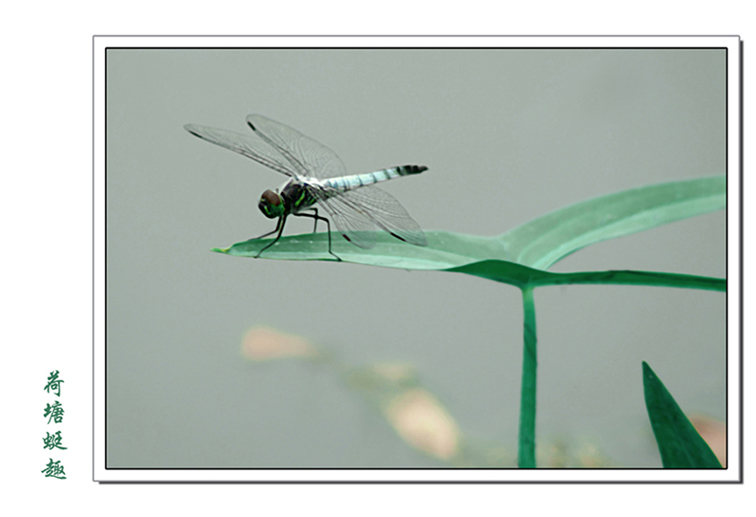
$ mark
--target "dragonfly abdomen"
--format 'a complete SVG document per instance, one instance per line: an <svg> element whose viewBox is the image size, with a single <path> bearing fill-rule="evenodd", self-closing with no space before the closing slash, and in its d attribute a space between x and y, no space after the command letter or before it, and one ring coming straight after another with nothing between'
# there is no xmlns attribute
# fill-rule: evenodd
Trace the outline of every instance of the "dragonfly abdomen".
<svg viewBox="0 0 756 517"><path fill-rule="evenodd" d="M324 185L342 191L352 190L364 186L393 179L398 177L421 173L427 169L427 166L411 165L404 165L368 173L350 175L323 180Z"/></svg>

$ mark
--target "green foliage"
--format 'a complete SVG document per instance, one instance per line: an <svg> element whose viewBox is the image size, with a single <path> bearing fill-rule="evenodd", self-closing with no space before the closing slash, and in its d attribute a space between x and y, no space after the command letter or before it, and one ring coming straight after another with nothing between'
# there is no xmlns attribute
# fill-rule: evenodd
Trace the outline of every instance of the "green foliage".
<svg viewBox="0 0 756 517"><path fill-rule="evenodd" d="M383 232L376 233L376 247L366 250L352 245L333 232L333 252L346 262L411 270L431 270L464 273L516 286L523 291L524 316L524 354L520 416L519 463L520 467L535 467L535 425L537 357L533 289L540 286L564 284L611 284L644 285L726 291L726 279L660 272L618 271L555 273L548 270L553 264L577 250L602 241L627 235L690 217L723 209L726 205L726 179L724 175L641 187L593 199L566 207L531 221L497 236L489 237L439 231L425 231L429 246L423 247L408 245ZM328 252L328 234L319 233L283 237L260 257L268 259L336 261ZM662 423L664 414L677 408L661 397L658 387L652 390L654 432L661 425L664 447L662 457L666 465L682 466L684 461L697 462L702 459L695 455L688 459L670 444L684 441L673 416L667 416L671 423ZM255 257L272 239L242 241L225 249L212 250L234 256ZM644 384L650 383L644 374ZM645 394L649 402L649 387Z"/></svg>
<svg viewBox="0 0 756 517"><path fill-rule="evenodd" d="M686 218L722 209L725 205L726 183L724 176L711 177L654 185L621 192L572 205L538 218L497 236L488 237L439 231L426 231L429 245L425 247L407 245L383 232L378 232L376 246L370 250L361 249L343 240L334 232L333 250L345 261L367 265L422 270L446 270L481 261L492 259L507 261L531 268L544 270L568 255L588 245L612 238L620 237ZM295 260L335 260L327 251L327 234L321 233L282 237L276 245L264 252L261 258ZM213 249L218 252L253 258L271 239L243 241L225 249Z"/></svg>
<svg viewBox="0 0 756 517"><path fill-rule="evenodd" d="M662 462L665 468L722 468L722 466L708 445L696 430L664 385L647 363L643 361L642 365L643 369L643 380L645 400L648 413L661 456Z"/></svg>
<svg viewBox="0 0 756 517"><path fill-rule="evenodd" d="M377 232L375 247L367 250L356 247L333 234L333 250L343 261L367 265L415 270L435 270L465 273L520 287L578 283L648 285L718 290L726 290L726 280L659 272L618 271L555 273L545 270L557 261L587 245L649 229L667 223L721 209L725 206L725 176L717 176L643 187L606 196L569 206L515 228L498 236L489 237L439 231L427 231L428 247L407 245L384 232ZM282 237L277 244L264 252L261 257L269 259L336 261L328 252L326 233ZM212 250L234 256L253 257L272 240L246 240L228 248Z"/></svg>
<svg viewBox="0 0 756 517"><path fill-rule="evenodd" d="M726 204L726 179L724 175L652 185L604 196L569 206L533 220L505 233L501 237L506 243L514 262L539 269L546 269L568 255L588 245L642 231L697 215L724 209Z"/></svg>

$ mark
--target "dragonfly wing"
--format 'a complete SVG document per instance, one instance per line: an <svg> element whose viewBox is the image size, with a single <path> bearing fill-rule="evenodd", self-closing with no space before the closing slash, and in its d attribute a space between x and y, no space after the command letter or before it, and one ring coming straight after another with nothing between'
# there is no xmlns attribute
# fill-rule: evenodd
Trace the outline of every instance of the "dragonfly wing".
<svg viewBox="0 0 756 517"><path fill-rule="evenodd" d="M356 206L366 211L376 225L396 237L409 243L419 246L427 246L428 242L422 230L397 199L387 192L374 185L370 185L345 192L341 197Z"/></svg>
<svg viewBox="0 0 756 517"><path fill-rule="evenodd" d="M346 175L346 169L342 161L334 151L290 127L260 115L253 114L247 117L247 123L260 139L277 150L279 154L285 157L287 163L301 175L322 179Z"/></svg>
<svg viewBox="0 0 756 517"><path fill-rule="evenodd" d="M339 192L334 195L325 195L326 199L320 205L329 206L329 210L339 215L332 215L340 231L344 225L349 228L359 226L363 231L373 230L377 226L399 239L418 246L427 246L428 242L421 228L411 217L401 204L393 196L373 184L344 192ZM369 225L361 221L368 219ZM375 237L367 237L373 241Z"/></svg>
<svg viewBox="0 0 756 517"><path fill-rule="evenodd" d="M324 209L334 223L337 229L346 239L360 248L369 249L375 247L375 233L377 229L375 224L367 212L356 207L347 201L339 198L344 194L330 189L321 187L312 192L318 200L318 205Z"/></svg>
<svg viewBox="0 0 756 517"><path fill-rule="evenodd" d="M243 155L285 175L295 178L303 172L292 165L285 155L278 150L259 138L230 131L191 124L186 124L185 129L197 137Z"/></svg>

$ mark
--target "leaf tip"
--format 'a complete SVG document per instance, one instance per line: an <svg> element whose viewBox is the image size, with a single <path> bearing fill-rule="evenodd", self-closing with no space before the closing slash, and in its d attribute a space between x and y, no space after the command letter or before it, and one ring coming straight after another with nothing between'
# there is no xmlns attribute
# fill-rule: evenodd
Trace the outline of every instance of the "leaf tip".
<svg viewBox="0 0 756 517"><path fill-rule="evenodd" d="M646 361L642 361L642 371L644 382L644 386L649 382L655 382L660 383L658 377L653 370Z"/></svg>

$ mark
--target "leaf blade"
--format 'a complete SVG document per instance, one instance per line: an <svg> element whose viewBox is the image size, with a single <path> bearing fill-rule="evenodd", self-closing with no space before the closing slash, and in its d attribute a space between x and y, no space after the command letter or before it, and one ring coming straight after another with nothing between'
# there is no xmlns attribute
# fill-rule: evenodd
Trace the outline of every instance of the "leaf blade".
<svg viewBox="0 0 756 517"><path fill-rule="evenodd" d="M575 204L529 222L499 236L489 237L441 231L426 231L428 246L413 246L398 240L383 231L371 236L377 243L372 249L362 249L352 245L335 232L331 234L333 251L345 262L410 270L441 270L465 273L522 287L526 285L550 285L574 283L653 285L726 291L726 280L688 275L631 271L607 271L558 274L545 270L554 262L587 245L722 208L725 204L726 177L717 176L648 186L621 192ZM328 252L328 237L326 232L283 237L261 256L270 259L336 261ZM229 248L212 251L243 257L254 257L273 239L253 240L236 243Z"/></svg>
<svg viewBox="0 0 756 517"><path fill-rule="evenodd" d="M647 186L623 191L577 203L534 219L499 236L512 256L512 260L523 265L539 269L546 269L568 255L591 244L631 234L665 224L726 208L726 176L716 176Z"/></svg>
<svg viewBox="0 0 756 517"><path fill-rule="evenodd" d="M692 425L670 393L645 360L642 364L643 374L644 396L649 417L661 456L663 467L668 468L722 468L720 463L708 445Z"/></svg>
<svg viewBox="0 0 756 517"><path fill-rule="evenodd" d="M441 270L466 264L485 258L500 258L508 256L502 244L496 238L439 231L427 231L428 246L414 246L400 241L385 232L376 232L374 248L367 249L359 248L347 242L337 232L332 232L332 251L344 261L368 265L406 269L431 270ZM328 253L328 238L325 232L283 237L273 246L265 251L261 258L285 260L316 260L337 261L334 257ZM270 243L271 239L243 241L225 249L215 248L214 251L236 256L253 257L263 248Z"/></svg>

